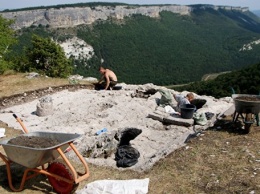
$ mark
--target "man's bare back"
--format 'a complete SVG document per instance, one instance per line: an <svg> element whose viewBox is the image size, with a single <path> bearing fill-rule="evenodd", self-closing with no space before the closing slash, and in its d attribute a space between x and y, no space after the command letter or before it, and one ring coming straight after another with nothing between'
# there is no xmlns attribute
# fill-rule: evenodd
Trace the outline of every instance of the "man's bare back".
<svg viewBox="0 0 260 194"><path fill-rule="evenodd" d="M102 77L100 81L98 82L101 83L104 79L106 83L105 86L104 90L105 89L106 90L111 87L115 86L117 83L117 77L115 73L109 69L106 69L102 67L100 67L99 71L102 75Z"/></svg>
<svg viewBox="0 0 260 194"><path fill-rule="evenodd" d="M111 81L117 81L117 77L114 72L108 69L105 69L105 73L104 74L106 79L109 79Z"/></svg>

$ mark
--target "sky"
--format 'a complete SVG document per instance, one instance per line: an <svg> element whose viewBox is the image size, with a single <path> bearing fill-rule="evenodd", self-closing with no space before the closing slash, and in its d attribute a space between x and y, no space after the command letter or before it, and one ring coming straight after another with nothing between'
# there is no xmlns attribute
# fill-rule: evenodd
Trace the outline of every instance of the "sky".
<svg viewBox="0 0 260 194"><path fill-rule="evenodd" d="M248 7L251 11L256 10L260 10L260 0L100 0L96 1L78 0L1 0L0 7L2 9L13 9L30 7L41 6L45 6L63 4L85 3L90 2L118 2L130 4L141 4L139 5L146 4L177 4L181 5L202 4L223 5L233 6Z"/></svg>

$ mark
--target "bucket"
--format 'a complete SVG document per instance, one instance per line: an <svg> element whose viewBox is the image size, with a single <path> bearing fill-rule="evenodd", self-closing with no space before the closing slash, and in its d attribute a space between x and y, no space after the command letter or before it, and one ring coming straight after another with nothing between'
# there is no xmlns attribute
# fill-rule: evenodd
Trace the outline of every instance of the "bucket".
<svg viewBox="0 0 260 194"><path fill-rule="evenodd" d="M188 119L194 118L193 117L193 115L196 108L196 106L191 104L184 104L180 106L181 118Z"/></svg>

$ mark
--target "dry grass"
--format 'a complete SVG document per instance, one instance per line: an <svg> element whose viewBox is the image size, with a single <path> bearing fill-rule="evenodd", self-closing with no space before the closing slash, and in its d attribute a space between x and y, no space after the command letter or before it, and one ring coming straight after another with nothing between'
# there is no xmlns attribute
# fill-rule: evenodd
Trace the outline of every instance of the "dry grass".
<svg viewBox="0 0 260 194"><path fill-rule="evenodd" d="M36 90L42 88L44 88L52 86L58 86L65 85L69 84L69 83L68 79L52 78L41 76L37 78L31 79L26 78L27 74L26 74L17 73L17 74L0 75L0 98L3 97L10 96L10 95L22 93L26 91ZM84 84L84 81L79 82Z"/></svg>
<svg viewBox="0 0 260 194"><path fill-rule="evenodd" d="M30 79L26 78L26 74L12 74L8 75L4 75L0 76L0 98L3 97L21 93L25 91L34 90L47 87L50 86L57 86L61 85L68 84L68 80L66 79L51 78L47 78L42 76L36 79Z"/></svg>
<svg viewBox="0 0 260 194"><path fill-rule="evenodd" d="M140 173L128 170L120 170L97 166L89 164L91 175L89 179L80 183L79 189L88 183L96 180L109 179L135 179L150 178L149 189L149 194L178 194L187 193L191 194L196 193L208 193L212 194L223 193L260 193L260 128L254 125L249 134L241 134L242 130L238 128L231 122L231 118L227 118L218 122L215 127L207 130L201 136L191 139L187 145L171 154L159 162L148 172ZM43 87L42 83L37 80L25 80L22 75L20 78L23 85L16 76L8 77L9 81L4 80L7 77L0 77L1 83L1 94L11 94L7 88L14 88L22 85L24 89L19 90L20 92L33 87L37 88ZM52 193L52 190L44 176L40 176L35 179L29 180L26 184L24 190L20 193ZM3 188L0 187L0 193L11 193L6 178L5 165L0 160L0 184ZM0 123L0 127L4 127L9 131L8 136L12 136L18 131L13 129L8 128L4 123ZM49 79L55 82L50 81L43 86L51 86L54 84L58 84L58 80ZM221 130L216 130L217 125L221 127ZM17 178L18 186L20 181ZM19 91L16 88L14 92ZM62 80L65 82L68 80Z"/></svg>

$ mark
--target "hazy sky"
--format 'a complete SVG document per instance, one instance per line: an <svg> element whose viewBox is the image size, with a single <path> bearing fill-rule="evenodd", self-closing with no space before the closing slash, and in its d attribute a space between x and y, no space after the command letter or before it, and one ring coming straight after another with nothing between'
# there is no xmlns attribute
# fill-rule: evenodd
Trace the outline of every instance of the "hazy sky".
<svg viewBox="0 0 260 194"><path fill-rule="evenodd" d="M29 7L42 6L54 5L63 4L84 3L87 2L119 2L131 4L178 4L182 5L197 4L204 4L223 5L238 6L245 7L249 7L250 10L260 10L260 0L100 0L96 1L78 0L1 0L0 7L2 9L12 9Z"/></svg>

